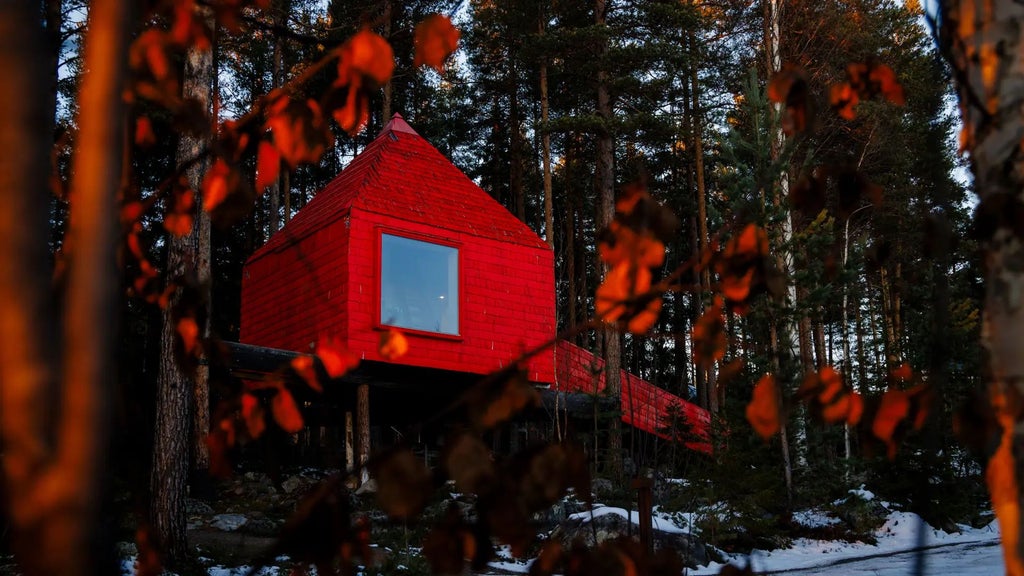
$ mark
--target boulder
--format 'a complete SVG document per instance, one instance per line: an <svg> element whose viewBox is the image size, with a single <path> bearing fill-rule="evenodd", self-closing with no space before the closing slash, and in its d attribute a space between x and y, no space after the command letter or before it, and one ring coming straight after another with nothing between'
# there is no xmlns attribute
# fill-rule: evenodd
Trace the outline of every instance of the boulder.
<svg viewBox="0 0 1024 576"><path fill-rule="evenodd" d="M549 536L558 539L567 547L578 541L588 547L592 548L606 541L631 534L635 538L639 538L639 528L636 524L630 527L624 516L616 514L605 514L592 518L576 516L562 522ZM707 565L709 560L707 551L703 543L694 535L673 530L660 530L654 529L652 534L654 551L670 549L679 554L685 564L691 568Z"/></svg>
<svg viewBox="0 0 1024 576"><path fill-rule="evenodd" d="M227 532L232 532L237 530L248 523L248 519L244 514L230 513L228 514L219 514L214 516L211 521L211 526L219 530Z"/></svg>

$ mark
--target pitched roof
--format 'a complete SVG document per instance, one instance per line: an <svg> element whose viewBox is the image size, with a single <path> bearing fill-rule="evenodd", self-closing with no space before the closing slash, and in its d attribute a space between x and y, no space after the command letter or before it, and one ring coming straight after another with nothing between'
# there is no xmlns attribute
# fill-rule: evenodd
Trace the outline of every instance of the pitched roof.
<svg viewBox="0 0 1024 576"><path fill-rule="evenodd" d="M396 113L377 138L328 184L249 260L254 260L299 241L349 213L352 207L409 221L429 224L442 229L528 246L546 248L545 242L457 168L441 153L417 133Z"/></svg>

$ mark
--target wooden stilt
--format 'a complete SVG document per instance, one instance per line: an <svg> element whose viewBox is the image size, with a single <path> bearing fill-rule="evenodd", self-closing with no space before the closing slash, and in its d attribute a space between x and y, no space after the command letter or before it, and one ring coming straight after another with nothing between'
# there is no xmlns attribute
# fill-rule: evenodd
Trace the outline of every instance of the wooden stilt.
<svg viewBox="0 0 1024 576"><path fill-rule="evenodd" d="M358 386L357 393L357 414L358 436L358 451L359 465L361 469L360 478L362 483L368 482L368 472L364 466L369 458L370 450L369 395L369 384L363 383Z"/></svg>
<svg viewBox="0 0 1024 576"><path fill-rule="evenodd" d="M345 462L346 470L354 470L356 464L355 460L354 443L354 438L353 415L351 411L346 411L344 418L344 440Z"/></svg>

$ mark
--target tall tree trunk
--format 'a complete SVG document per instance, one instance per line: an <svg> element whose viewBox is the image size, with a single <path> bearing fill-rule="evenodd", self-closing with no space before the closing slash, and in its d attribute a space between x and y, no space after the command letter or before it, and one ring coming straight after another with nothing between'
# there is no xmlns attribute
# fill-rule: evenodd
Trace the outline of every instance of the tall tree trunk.
<svg viewBox="0 0 1024 576"><path fill-rule="evenodd" d="M549 113L547 56L543 55L540 60L539 80L540 84L540 94L542 145L542 154L545 236L549 246L553 251L555 247L551 161L550 131L547 126ZM538 32L541 37L545 34L546 16L542 8L538 23Z"/></svg>
<svg viewBox="0 0 1024 576"><path fill-rule="evenodd" d="M696 188L698 239L699 248L701 253L707 252L709 237L707 221L706 192L702 133L703 117L701 111L699 77L697 65L693 63L690 74L692 104L690 118L694 148L694 173ZM701 370L705 372L704 378L706 409L713 413L718 413L719 403L716 383L717 379L715 366L712 364ZM705 266L700 273L700 285L702 294L711 294L711 270ZM697 52L699 61L699 45L694 34L690 33L690 47Z"/></svg>
<svg viewBox="0 0 1024 576"><path fill-rule="evenodd" d="M190 449L198 440L191 442L192 436L204 424L188 425L200 410L208 410L208 405L196 406L196 398L208 398L209 369L205 363L200 363L193 374L184 373L176 358L177 324L180 319L178 307L182 294L180 288L174 292L167 308L163 311L159 373L157 379L156 413L151 484L151 520L157 539L164 551L167 564L173 567L182 565L189 556L186 533L185 502ZM194 275L197 284L205 293L202 302L205 307L209 305L210 259L210 221L201 204L200 185L208 162L194 162L186 172L186 177L197 198L197 216L194 227L186 236L168 238L166 275L170 282L181 281ZM214 78L213 52L192 47L186 54L183 82L183 97L197 100L208 115L212 111ZM177 161L183 163L200 156L207 145L207 139L184 135L178 140ZM198 314L203 337L208 333L209 310L203 310ZM200 9L205 23L212 24L212 13L207 9ZM203 437L210 430L207 415Z"/></svg>
<svg viewBox="0 0 1024 576"><path fill-rule="evenodd" d="M883 265L879 270L880 278L881 312L883 319L886 360L889 368L893 368L898 360L898 350L896 338L896 323L894 317L894 301L892 293L891 283L888 276L887 268Z"/></svg>
<svg viewBox="0 0 1024 576"><path fill-rule="evenodd" d="M280 229L279 219L281 190L281 174L287 170L283 162L279 162L279 176L271 184L268 191L268 239ZM283 73L283 44L285 40L284 36L279 33L274 37L274 43L272 61L271 92L282 85ZM287 24L288 0L284 0L275 3L273 17L275 27L279 29L284 28Z"/></svg>
<svg viewBox="0 0 1024 576"><path fill-rule="evenodd" d="M599 212L598 229L605 227L612 221L614 214L614 143L611 126L613 119L611 97L608 84L608 73L605 67L607 63L602 61L597 73L597 112L602 122L597 137L597 156L595 180L599 203ZM619 398L621 394L620 370L621 366L621 347L619 332L611 327L604 330L604 353L606 386L608 394L614 398ZM616 413L609 424L609 467L614 477L620 475L622 471L621 421ZM602 29L601 34L606 33L607 7L606 0L595 0L594 9L595 26ZM607 54L608 46L606 37L599 50L599 58L603 60Z"/></svg>
<svg viewBox="0 0 1024 576"><path fill-rule="evenodd" d="M117 284L115 249L118 225L116 201L123 158L124 105L121 96L124 86L131 4L115 0L97 0L90 6L90 24L84 55L86 70L79 95L78 150L74 158L72 189L75 199L66 247L69 257L63 339L54 338L56 316L51 308L47 246L47 192L51 131L39 128L53 125L54 108L49 107L46 50L36 3L10 2L0 5L0 64L12 89L0 90L0 187L5 201L0 220L0 339L4 344L0 349L0 432L4 450L4 479L13 548L22 569L28 576L90 574L109 570L102 511L107 470L108 424L112 386Z"/></svg>
<svg viewBox="0 0 1024 576"><path fill-rule="evenodd" d="M1024 392L1024 299L1024 243L1019 235L1017 218L1007 215L1008 209L1024 203L1024 151L1020 145L1024 127L1024 92L1019 88L1024 79L1024 4L1009 2L970 2L963 0L947 0L941 4L941 36L952 62L959 90L965 143L970 156L975 188L981 200L978 211L982 241L986 287L982 342L988 352L989 396L1002 430L1001 443L989 463L987 473L990 495L1001 525L1006 573L1015 576L1024 575L1024 552L1021 480L1024 469L1024 411L1020 410Z"/></svg>
<svg viewBox="0 0 1024 576"><path fill-rule="evenodd" d="M515 214L520 221L526 223L525 193L523 179L523 146L522 125L518 94L518 85L513 83L510 95L509 129L510 133L510 152L509 175L510 191L514 206Z"/></svg>
<svg viewBox="0 0 1024 576"><path fill-rule="evenodd" d="M382 88L382 125L386 125L392 116L393 112L393 82L390 75ZM392 0L383 0L383 25L381 34L383 38L390 42L392 33L393 21L393 9Z"/></svg>
<svg viewBox="0 0 1024 576"><path fill-rule="evenodd" d="M578 294L577 285L578 271L577 273L576 228L580 212L577 206L577 200L571 178L566 178L566 184L567 188L566 193L569 209L565 220L566 234L565 244L566 248L566 273L568 281L567 291L568 327L574 327L578 324L577 307ZM570 144L566 149L566 171L571 169L573 159L572 152L573 148ZM578 338L573 339L578 342Z"/></svg>
<svg viewBox="0 0 1024 576"><path fill-rule="evenodd" d="M774 205L781 208L786 212L781 224L781 240L787 251L779 253L778 264L789 279L784 314L791 314L796 301L796 285L792 282L793 262L790 245L792 237L792 216L785 204L789 189L788 174L783 170L772 195ZM779 72L782 66L780 42L780 8L781 0L764 0L764 40L769 76ZM791 320L784 319L776 325L778 345L774 347L775 352L789 357L794 349L794 336L797 331ZM772 134L770 154L773 161L777 160L782 153L785 142L785 137L781 127L781 104L775 103L772 107ZM792 501L792 474L787 427L784 423L780 432L788 498ZM779 372L783 385L792 378L792 374ZM780 370L787 363L779 361Z"/></svg>

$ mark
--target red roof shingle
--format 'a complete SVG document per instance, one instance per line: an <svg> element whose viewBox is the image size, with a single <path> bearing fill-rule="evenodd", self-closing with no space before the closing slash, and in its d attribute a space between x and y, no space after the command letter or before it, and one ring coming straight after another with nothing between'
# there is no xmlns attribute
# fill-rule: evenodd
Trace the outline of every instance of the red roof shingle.
<svg viewBox="0 0 1024 576"><path fill-rule="evenodd" d="M290 222L250 258L254 260L293 244L349 213L353 207L409 221L427 223L441 229L533 247L547 247L542 239L466 176L441 153L417 133L396 113L378 137L300 211Z"/></svg>

